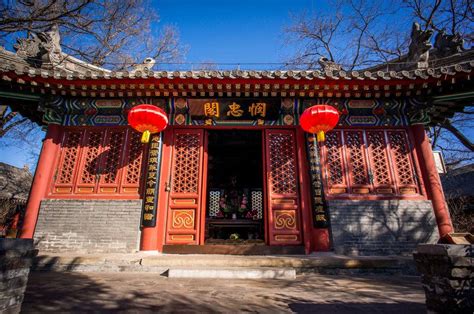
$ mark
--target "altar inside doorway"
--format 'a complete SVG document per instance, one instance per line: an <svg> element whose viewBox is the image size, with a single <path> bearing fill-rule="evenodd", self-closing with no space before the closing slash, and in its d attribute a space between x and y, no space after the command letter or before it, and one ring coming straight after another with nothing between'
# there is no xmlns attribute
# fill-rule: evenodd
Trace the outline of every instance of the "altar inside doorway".
<svg viewBox="0 0 474 314"><path fill-rule="evenodd" d="M264 214L263 163L262 131L232 130L217 130L208 132L208 151L207 198L205 244L265 244Z"/></svg>

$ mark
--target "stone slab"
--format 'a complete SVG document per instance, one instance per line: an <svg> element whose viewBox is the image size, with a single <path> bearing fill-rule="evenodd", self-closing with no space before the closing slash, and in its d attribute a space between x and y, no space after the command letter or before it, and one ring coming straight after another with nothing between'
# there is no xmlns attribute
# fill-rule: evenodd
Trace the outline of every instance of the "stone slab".
<svg viewBox="0 0 474 314"><path fill-rule="evenodd" d="M331 254L321 254L293 256L243 256L221 255L185 255L145 254L145 251L132 254L75 255L71 254L61 255L43 255L38 257L33 269L47 271L106 271L115 272L119 271L144 272L150 272L173 268L189 268L193 267L210 268L240 267L255 268L265 267L278 268L294 268L299 273L307 272L330 273L337 273L341 271L356 272L360 271L365 273L378 272L415 274L415 265L412 258L402 257L350 257Z"/></svg>
<svg viewBox="0 0 474 314"><path fill-rule="evenodd" d="M25 252L31 250L33 247L33 240L31 239L15 239L3 238L0 242L0 251L10 251Z"/></svg>
<svg viewBox="0 0 474 314"><path fill-rule="evenodd" d="M167 271L166 276L170 278L198 278L221 279L279 279L292 280L296 279L296 270L291 268L243 268L236 267L232 268L219 268L215 269L209 268L172 268Z"/></svg>
<svg viewBox="0 0 474 314"><path fill-rule="evenodd" d="M463 245L441 244L421 244L417 246L415 254L417 253L421 254L440 255L458 256L467 257L474 257L474 245L470 244Z"/></svg>

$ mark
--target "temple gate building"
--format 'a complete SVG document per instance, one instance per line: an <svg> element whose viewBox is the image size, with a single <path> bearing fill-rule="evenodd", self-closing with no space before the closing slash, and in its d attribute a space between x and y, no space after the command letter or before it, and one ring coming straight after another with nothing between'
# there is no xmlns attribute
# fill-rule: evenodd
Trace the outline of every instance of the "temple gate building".
<svg viewBox="0 0 474 314"><path fill-rule="evenodd" d="M419 52L413 44L407 56L395 62L364 70L346 71L336 64L321 59L321 70L292 70L154 71L151 59L129 71L112 71L94 66L62 53L53 34L20 41L14 53L0 48L0 100L47 129L28 203L21 237L35 239L40 250L59 252L131 252L137 250L152 250L171 253L307 253L333 250L338 253L369 255L410 254L417 243L432 241L453 230L425 128L462 110L473 98L472 78L474 63L474 50L463 50L461 46L437 40L434 48ZM299 128L299 118L304 109L316 104L331 104L341 113L339 123L320 146L321 166L315 160L314 137ZM143 103L155 105L168 113L169 125L163 132L152 136L149 144L141 144L139 134L128 126L127 113L133 107Z"/></svg>

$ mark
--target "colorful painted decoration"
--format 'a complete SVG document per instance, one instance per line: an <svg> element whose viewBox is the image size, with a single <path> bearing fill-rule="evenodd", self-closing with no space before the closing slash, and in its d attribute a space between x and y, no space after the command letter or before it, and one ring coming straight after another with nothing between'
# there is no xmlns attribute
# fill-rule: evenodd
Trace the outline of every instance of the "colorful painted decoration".
<svg viewBox="0 0 474 314"><path fill-rule="evenodd" d="M138 131L143 133L141 140L142 143L149 143L150 134L162 132L166 128L168 123L168 119L166 113L161 109L153 105L145 104L141 104L131 109L128 114L128 122L131 127Z"/></svg>
<svg viewBox="0 0 474 314"><path fill-rule="evenodd" d="M327 105L314 105L314 106L307 108L303 113L300 118L300 125L306 132L313 133L317 133L317 141L320 142L325 140L325 133L333 129L337 125L339 118L339 112L334 107Z"/></svg>

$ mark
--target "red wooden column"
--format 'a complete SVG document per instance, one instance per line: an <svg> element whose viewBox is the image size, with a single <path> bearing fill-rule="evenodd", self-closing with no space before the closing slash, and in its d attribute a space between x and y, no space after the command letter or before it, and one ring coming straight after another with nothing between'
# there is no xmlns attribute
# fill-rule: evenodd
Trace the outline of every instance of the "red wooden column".
<svg viewBox="0 0 474 314"><path fill-rule="evenodd" d="M45 138L43 144L33 181L28 200L22 229L20 234L20 238L33 238L39 212L40 203L46 194L48 188L48 184L54 169L53 168L55 158L59 149L59 138L61 126L53 124L50 124Z"/></svg>
<svg viewBox="0 0 474 314"><path fill-rule="evenodd" d="M436 167L430 143L424 129L423 125L415 125L411 127L413 134L418 155L420 167L422 171L423 177L428 195L432 202L440 236L441 237L449 233L453 232L453 229L450 216L444 196L440 179Z"/></svg>

